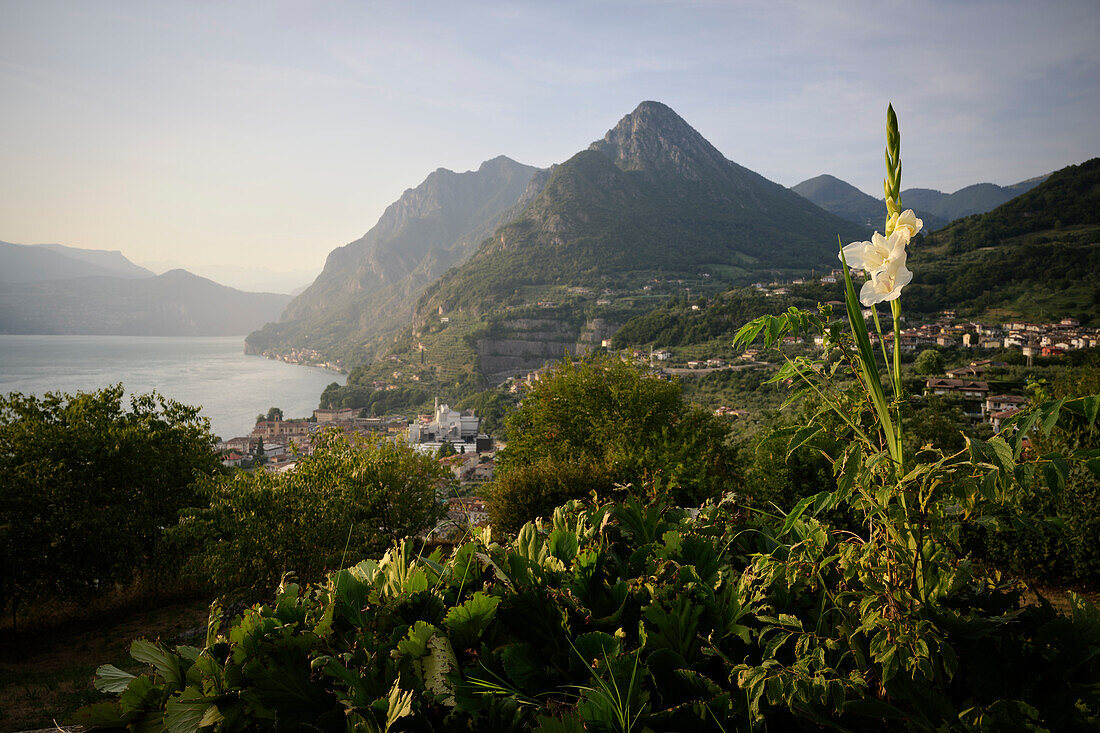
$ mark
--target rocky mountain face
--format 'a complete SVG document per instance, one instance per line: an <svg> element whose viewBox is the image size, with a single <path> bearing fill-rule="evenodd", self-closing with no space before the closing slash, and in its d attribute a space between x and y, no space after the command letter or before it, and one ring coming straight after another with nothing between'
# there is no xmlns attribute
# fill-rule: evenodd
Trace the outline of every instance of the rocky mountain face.
<svg viewBox="0 0 1100 733"><path fill-rule="evenodd" d="M18 283L0 283L0 333L160 336L222 336L241 335L276 317L289 302L289 296L238 291L182 270L173 270L158 276L139 278L96 276Z"/></svg>
<svg viewBox="0 0 1100 733"><path fill-rule="evenodd" d="M657 102L644 102L598 141L555 168L545 186L518 217L500 227L463 266L453 269L426 291L418 310L419 321L440 309L486 312L511 300L520 289L564 285L596 287L612 279L639 280L660 272L666 277L698 277L701 268L710 268L718 281L747 281L773 271L835 265L836 235L853 238L863 230L823 210L789 190L729 160L671 109Z"/></svg>
<svg viewBox="0 0 1100 733"><path fill-rule="evenodd" d="M781 273L835 267L837 234L850 241L864 230L827 212L789 190L729 160L669 107L656 102L644 102L599 140L547 173L547 180L521 212L495 230L466 263L447 272L421 296L414 324L417 347L430 358L447 331L465 327L482 377L491 382L541 366L546 360L598 346L625 320L671 295L704 292Z"/></svg>
<svg viewBox="0 0 1100 733"><path fill-rule="evenodd" d="M466 260L481 241L529 199L545 177L535 176L540 171L502 156L483 163L477 171L458 173L443 169L435 170L420 186L406 191L363 237L330 253L324 269L312 285L290 303L280 320L247 337L247 348L253 351L279 353L294 349L309 349L352 361L370 356L381 341L408 323L421 290L449 268Z"/></svg>
<svg viewBox="0 0 1100 733"><path fill-rule="evenodd" d="M867 228L868 232L883 229L886 209L884 201L870 196L848 183L831 175L825 174L807 180L794 186L791 190L822 208L842 218ZM914 211L922 220L926 231L941 228L947 224L946 220L924 209L918 208ZM905 208L914 208L904 191L901 199Z"/></svg>

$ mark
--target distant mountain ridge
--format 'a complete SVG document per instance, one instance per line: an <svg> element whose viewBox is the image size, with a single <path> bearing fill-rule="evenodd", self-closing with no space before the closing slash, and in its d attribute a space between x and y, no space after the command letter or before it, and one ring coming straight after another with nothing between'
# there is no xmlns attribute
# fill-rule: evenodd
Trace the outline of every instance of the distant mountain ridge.
<svg viewBox="0 0 1100 733"><path fill-rule="evenodd" d="M118 251L94 250L81 249L55 244L26 245L0 242L0 282L10 282L23 283L50 280L62 280L76 277L99 276L130 278L154 277L154 273L131 262Z"/></svg>
<svg viewBox="0 0 1100 733"><path fill-rule="evenodd" d="M1014 318L1042 321L1072 317L1087 325L1100 325L1100 157L1072 165L1046 176L1042 182L988 212L959 219L943 229L915 239L908 262L915 276L903 295L908 309L930 313L950 307L962 316L995 320Z"/></svg>
<svg viewBox="0 0 1100 733"><path fill-rule="evenodd" d="M289 305L280 320L247 337L248 349L258 352L306 348L353 359L370 355L380 339L397 331L410 321L417 295L446 269L462 262L501 221L514 215L516 207L545 181L537 169L501 156L483 163L478 170L459 173L440 168L386 209L379 221L362 238L332 251L320 276Z"/></svg>
<svg viewBox="0 0 1100 733"><path fill-rule="evenodd" d="M986 213L1035 187L1047 179L1050 175L1042 175L1005 187L990 183L978 183L963 188L951 194L946 194L937 190L917 188L902 190L902 200L906 206L923 208L948 221L953 221L970 215Z"/></svg>
<svg viewBox="0 0 1100 733"><path fill-rule="evenodd" d="M824 174L792 186L791 190L826 210L854 223L864 226L871 231L883 229L886 212L885 200L876 199L848 183L831 175ZM946 225L947 221L935 214L922 208L916 208L915 213L923 220L925 230L938 229ZM902 201L905 208L914 208L909 200L903 191Z"/></svg>
<svg viewBox="0 0 1100 733"><path fill-rule="evenodd" d="M237 291L183 270L173 270L158 276L143 278L93 276L20 283L0 282L0 333L160 336L242 336L260 324L276 318L289 300L290 296Z"/></svg>
<svg viewBox="0 0 1100 733"><path fill-rule="evenodd" d="M926 231L940 229L952 221L975 214L985 213L1030 190L1046 179L1048 175L1042 175L1005 187L990 183L973 184L950 194L931 189L916 188L904 189L901 194L902 208L914 209L916 214L923 219ZM821 207L850 221L881 230L885 201L870 196L848 183L831 175L824 174L796 184L790 189Z"/></svg>

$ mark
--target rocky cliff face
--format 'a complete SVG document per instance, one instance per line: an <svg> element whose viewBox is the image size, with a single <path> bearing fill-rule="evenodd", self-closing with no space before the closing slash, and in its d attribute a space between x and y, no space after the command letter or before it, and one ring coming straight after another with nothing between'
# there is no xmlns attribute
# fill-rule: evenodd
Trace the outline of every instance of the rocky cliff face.
<svg viewBox="0 0 1100 733"><path fill-rule="evenodd" d="M657 271L695 277L701 266L713 266L733 283L778 270L834 265L837 234L848 240L863 236L863 229L826 212L786 188L726 159L715 147L666 105L644 101L601 139L555 168L537 195L517 218L500 226L466 263L450 272L426 291L418 310L418 322L439 308L485 313L524 290L562 284L592 286L609 277L635 279Z"/></svg>
<svg viewBox="0 0 1100 733"><path fill-rule="evenodd" d="M525 199L536 195L530 190L537 170L502 156L483 163L478 170L458 174L442 168L430 174L420 186L406 191L362 238L331 252L321 276L289 305L279 322L249 336L248 341L253 350L277 354L290 348L307 348L353 360L369 353L371 344L407 325L419 292L447 269L465 260L485 237Z"/></svg>

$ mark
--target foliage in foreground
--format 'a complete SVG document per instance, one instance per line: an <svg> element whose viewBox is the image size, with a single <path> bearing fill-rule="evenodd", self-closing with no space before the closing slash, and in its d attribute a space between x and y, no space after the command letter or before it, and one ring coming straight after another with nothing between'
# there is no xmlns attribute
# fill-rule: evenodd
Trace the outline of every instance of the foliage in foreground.
<svg viewBox="0 0 1100 733"><path fill-rule="evenodd" d="M207 420L199 416L199 410L154 394L131 396L129 407L124 404L122 384L91 393L0 396L0 564L0 582L6 590L4 602L14 614L22 600L67 599L104 591L149 567L161 542L161 528L175 523L178 510L195 502L194 480L222 473Z"/></svg>
<svg viewBox="0 0 1100 733"><path fill-rule="evenodd" d="M380 562L369 560L335 574L320 586L283 585L271 603L249 609L222 629L216 607L202 648L134 642L132 655L156 669L137 678L110 666L100 667L95 685L114 699L83 709L74 720L85 725L171 731L273 729L308 725L316 730L675 731L814 729L828 722L840 730L942 730L1069 729L1100 724L1100 614L1075 599L1072 617L1060 616L1045 603L1020 609L1017 589L972 576L967 565L937 568L932 579L937 589L927 605L886 592L881 575L886 556L870 551L867 543L811 517L809 503L784 517L738 511L732 501L706 506L696 515L661 504L631 502L585 508L573 502L503 543L490 542L487 532L459 546L450 558L414 557L405 543L393 547Z"/></svg>

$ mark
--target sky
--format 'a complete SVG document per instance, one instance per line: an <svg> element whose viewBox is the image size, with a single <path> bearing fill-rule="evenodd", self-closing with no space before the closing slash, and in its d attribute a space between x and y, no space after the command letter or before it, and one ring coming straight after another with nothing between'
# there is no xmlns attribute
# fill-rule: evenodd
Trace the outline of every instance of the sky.
<svg viewBox="0 0 1100 733"><path fill-rule="evenodd" d="M333 249L361 237L399 196L439 167L465 172L500 154L540 168L565 160L597 139L645 99L667 103L729 158L785 186L827 172L881 197L885 107L893 101L902 129L903 186L952 190L983 181L1007 185L1100 155L1100 2L1093 0L845 2L640 0L568 2L340 2L336 1L70 2L0 0L0 241L120 250L132 260L199 267L256 267L279 271L318 270Z"/></svg>

